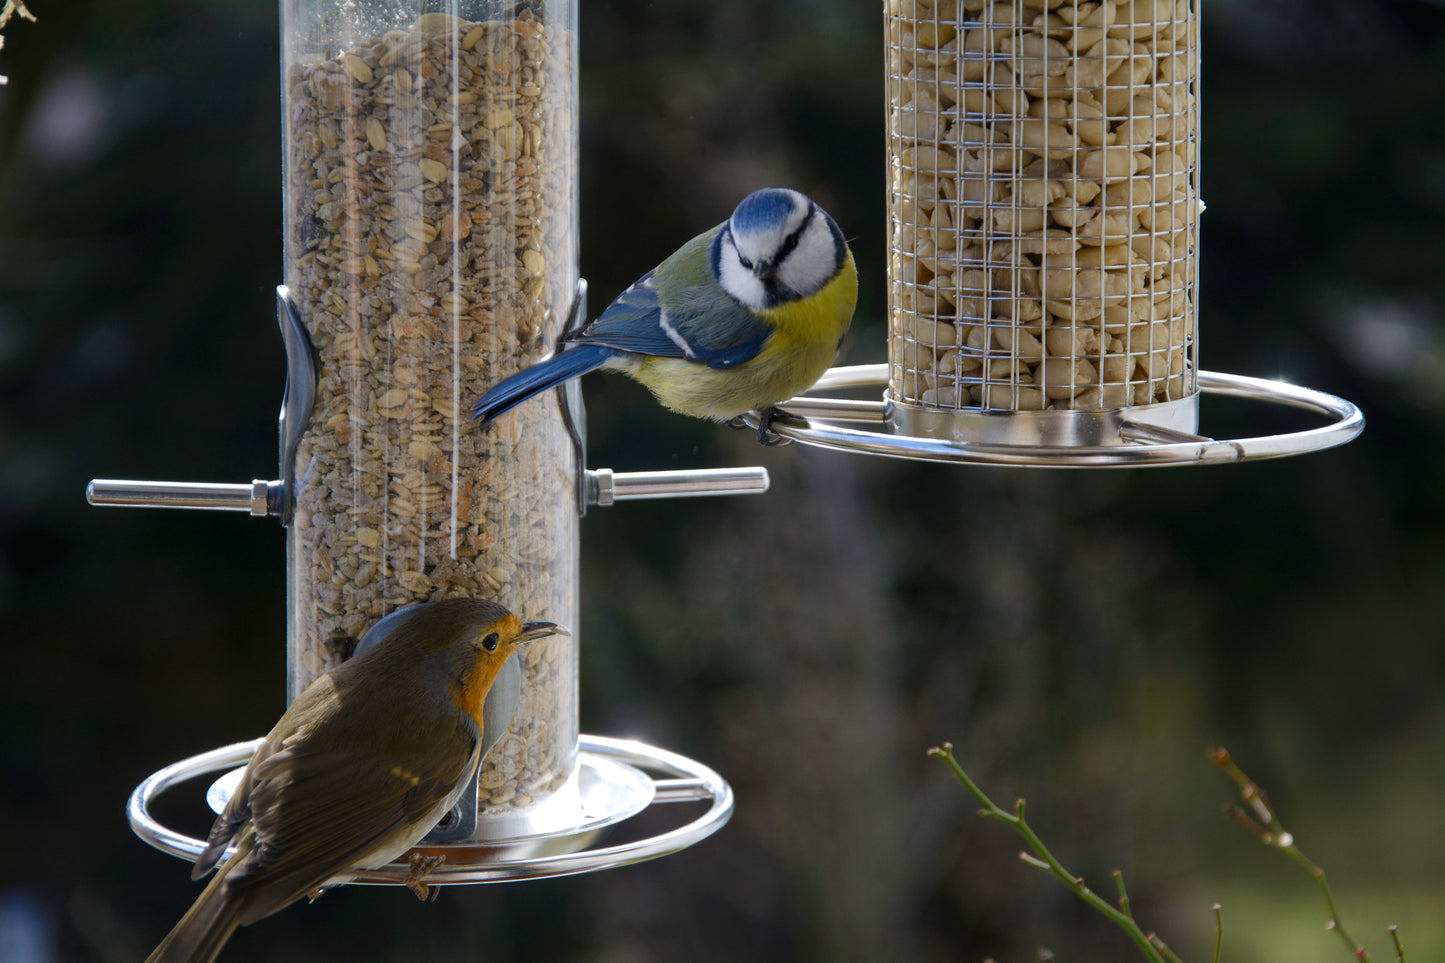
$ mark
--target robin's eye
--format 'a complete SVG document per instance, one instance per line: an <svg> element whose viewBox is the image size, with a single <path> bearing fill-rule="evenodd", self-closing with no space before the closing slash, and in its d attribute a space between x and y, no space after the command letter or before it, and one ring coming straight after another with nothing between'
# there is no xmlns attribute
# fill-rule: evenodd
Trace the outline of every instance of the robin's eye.
<svg viewBox="0 0 1445 963"><path fill-rule="evenodd" d="M489 634L482 639L482 644L485 649L489 651L494 651L497 647L499 643L499 634L494 632Z"/></svg>

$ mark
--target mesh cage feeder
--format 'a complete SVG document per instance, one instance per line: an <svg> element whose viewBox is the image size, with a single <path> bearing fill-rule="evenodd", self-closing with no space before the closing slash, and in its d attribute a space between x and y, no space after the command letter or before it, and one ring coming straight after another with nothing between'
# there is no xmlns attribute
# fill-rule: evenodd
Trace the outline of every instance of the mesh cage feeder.
<svg viewBox="0 0 1445 963"><path fill-rule="evenodd" d="M582 399L576 382L522 406L485 429L467 420L467 407L485 386L538 361L585 315L585 284L577 274L577 0L470 0L436 13L423 0L282 0L284 283L277 291L277 316L288 359L280 422L280 478L228 484L93 480L86 493L92 504L221 509L279 518L286 529L288 702L321 675L420 605L460 595L495 599L522 616L565 623L574 635L538 641L509 662L486 699L485 757L464 798L420 846L446 857L427 882L489 882L579 873L632 863L683 849L717 830L732 814L732 790L717 773L685 757L636 742L580 735L577 720L579 518L587 507L631 499L766 491L764 468L625 473L585 467ZM132 793L127 812L137 834L161 850L194 860L204 844L164 826L149 813L154 797L181 783L209 774L208 804L221 811L259 740L219 748L155 772ZM602 832L657 803L706 803L701 815L685 808L667 831L613 846L600 845ZM357 877L362 883L400 883L407 874L406 861Z"/></svg>
<svg viewBox="0 0 1445 963"><path fill-rule="evenodd" d="M1199 96L1199 0L885 0L888 188L887 197L888 365L833 369L816 388L887 385L882 404L800 398L784 406L799 418L778 423L783 436L818 445L912 458L1028 465L1108 466L1215 462L1293 454L1344 443L1363 429L1361 413L1346 401L1296 386L1201 371L1198 366ZM1330 418L1328 426L1285 435L1222 441L1197 435L1201 395L1215 392L1306 408ZM872 421L882 433L845 427L846 423Z"/></svg>

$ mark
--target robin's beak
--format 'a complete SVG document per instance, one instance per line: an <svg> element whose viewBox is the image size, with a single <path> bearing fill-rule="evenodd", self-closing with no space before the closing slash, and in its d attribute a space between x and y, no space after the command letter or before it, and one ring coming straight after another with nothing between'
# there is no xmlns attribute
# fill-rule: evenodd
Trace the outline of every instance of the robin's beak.
<svg viewBox="0 0 1445 963"><path fill-rule="evenodd" d="M538 621L530 621L523 624L522 630L513 640L513 645L522 645L535 640L555 635L570 636L570 632L564 627L552 622Z"/></svg>

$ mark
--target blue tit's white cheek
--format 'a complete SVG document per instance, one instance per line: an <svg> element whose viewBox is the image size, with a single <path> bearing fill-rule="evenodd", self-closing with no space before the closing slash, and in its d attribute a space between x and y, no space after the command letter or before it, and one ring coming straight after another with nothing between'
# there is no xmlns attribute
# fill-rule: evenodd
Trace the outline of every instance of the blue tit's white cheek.
<svg viewBox="0 0 1445 963"><path fill-rule="evenodd" d="M779 266L776 277L780 285L804 297L813 294L824 286L837 271L838 255L834 237L825 217L819 211L810 221L799 238L797 245Z"/></svg>
<svg viewBox="0 0 1445 963"><path fill-rule="evenodd" d="M725 292L739 302L748 307L757 310L767 306L769 302L765 285L752 271L744 267L740 262L737 250L730 238L724 238L718 261L719 276L718 281Z"/></svg>

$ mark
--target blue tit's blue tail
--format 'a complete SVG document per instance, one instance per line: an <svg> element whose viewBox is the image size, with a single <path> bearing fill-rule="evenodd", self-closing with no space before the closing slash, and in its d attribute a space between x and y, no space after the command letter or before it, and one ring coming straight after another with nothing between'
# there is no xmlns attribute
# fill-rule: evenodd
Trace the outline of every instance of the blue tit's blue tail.
<svg viewBox="0 0 1445 963"><path fill-rule="evenodd" d="M614 349L600 345L579 345L560 352L552 357L504 380L490 389L471 409L471 417L484 423L507 411L534 395L600 367L618 352Z"/></svg>

